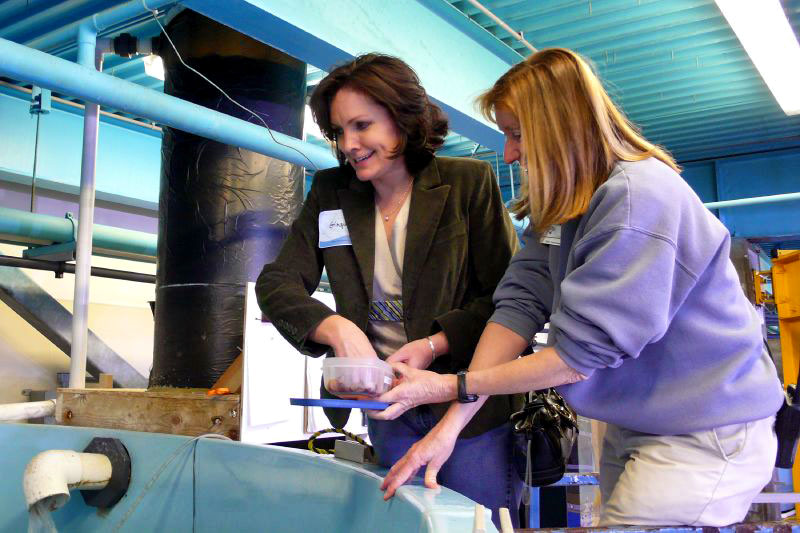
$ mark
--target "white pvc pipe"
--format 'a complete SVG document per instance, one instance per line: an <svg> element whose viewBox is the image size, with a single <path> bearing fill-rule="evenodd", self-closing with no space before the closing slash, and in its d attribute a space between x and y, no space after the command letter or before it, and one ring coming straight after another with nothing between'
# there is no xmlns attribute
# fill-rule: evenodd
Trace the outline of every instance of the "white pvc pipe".
<svg viewBox="0 0 800 533"><path fill-rule="evenodd" d="M466 0L485 14L496 23L504 29L516 39L533 52L539 51L519 33L514 30L507 24L488 9L476 0Z"/></svg>
<svg viewBox="0 0 800 533"><path fill-rule="evenodd" d="M69 491L74 488L85 490L99 490L104 488L110 480L112 473L112 468L109 458L102 454L80 453L70 450L50 450L37 454L26 466L23 481L23 489L28 509L39 501L49 498L47 505L51 512L66 503L70 496Z"/></svg>
<svg viewBox="0 0 800 533"><path fill-rule="evenodd" d="M0 421L15 421L54 415L56 406L56 400L45 400L47 401L14 403L10 404L0 404Z"/></svg>
<svg viewBox="0 0 800 533"><path fill-rule="evenodd" d="M85 389L86 362L88 346L88 325L89 283L91 267L93 218L95 199L95 178L97 143L99 124L99 107L96 103L86 102L84 112L83 146L80 187L78 232L75 253L76 260L74 288L70 373L69 388ZM98 51L96 30L87 24L82 24L79 30L78 39L78 63L87 68L100 70L103 53Z"/></svg>

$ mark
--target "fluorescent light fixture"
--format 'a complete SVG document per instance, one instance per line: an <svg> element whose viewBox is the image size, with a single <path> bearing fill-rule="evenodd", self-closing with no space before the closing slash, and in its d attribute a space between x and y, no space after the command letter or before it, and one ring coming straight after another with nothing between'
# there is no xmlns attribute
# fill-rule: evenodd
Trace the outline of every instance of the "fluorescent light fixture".
<svg viewBox="0 0 800 533"><path fill-rule="evenodd" d="M164 65L161 57L156 55L151 54L143 58L144 67L146 75L165 81Z"/></svg>
<svg viewBox="0 0 800 533"><path fill-rule="evenodd" d="M788 115L800 114L800 45L778 0L716 0L717 5L732 28L765 82L783 110Z"/></svg>
<svg viewBox="0 0 800 533"><path fill-rule="evenodd" d="M303 138L307 139L309 135L317 138L323 141L324 136L321 132L317 124L314 122L310 107L306 105L305 110L303 128Z"/></svg>

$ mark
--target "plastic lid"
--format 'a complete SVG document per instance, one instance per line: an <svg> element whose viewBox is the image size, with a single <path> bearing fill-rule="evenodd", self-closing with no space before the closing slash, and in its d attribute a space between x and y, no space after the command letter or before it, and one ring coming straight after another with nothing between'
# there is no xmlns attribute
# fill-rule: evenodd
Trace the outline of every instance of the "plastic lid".
<svg viewBox="0 0 800 533"><path fill-rule="evenodd" d="M389 374L393 374L393 370L390 364L376 358L358 358L336 357L328 357L323 362L323 367L336 367L359 368L377 368Z"/></svg>

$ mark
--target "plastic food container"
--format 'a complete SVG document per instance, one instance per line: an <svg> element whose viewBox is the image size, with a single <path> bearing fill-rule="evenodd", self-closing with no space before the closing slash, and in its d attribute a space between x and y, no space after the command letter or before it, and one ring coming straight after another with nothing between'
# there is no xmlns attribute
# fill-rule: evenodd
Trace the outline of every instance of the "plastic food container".
<svg viewBox="0 0 800 533"><path fill-rule="evenodd" d="M394 375L391 365L377 358L362 358L328 357L323 362L323 378L325 387L330 393L340 396L376 396L388 391L391 387Z"/></svg>

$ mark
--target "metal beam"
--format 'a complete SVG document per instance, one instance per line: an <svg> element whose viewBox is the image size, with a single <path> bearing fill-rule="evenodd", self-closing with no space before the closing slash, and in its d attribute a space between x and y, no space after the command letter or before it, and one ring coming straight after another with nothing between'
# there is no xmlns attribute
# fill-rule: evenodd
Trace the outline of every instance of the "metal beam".
<svg viewBox="0 0 800 533"><path fill-rule="evenodd" d="M9 266L44 271L55 272L55 277L60 278L66 273L74 274L75 270L75 265L67 262L22 258L4 255L0 255L0 266ZM155 284L157 276L138 272L116 270L99 267L91 267L91 276L144 283Z"/></svg>
<svg viewBox="0 0 800 533"><path fill-rule="evenodd" d="M0 299L63 352L70 356L72 319L71 313L20 270L12 267L0 267ZM147 386L147 379L93 333L89 330L88 345L87 371L95 376L104 373L113 375L115 383L122 387L143 388Z"/></svg>
<svg viewBox="0 0 800 533"><path fill-rule="evenodd" d="M325 71L362 53L377 51L402 58L414 68L430 96L441 105L450 118L451 129L496 151L502 151L502 134L479 114L474 105L474 98L493 84L511 65L518 54L500 52L496 43L491 49L479 41L487 38L486 32L477 33L473 23L464 17L444 16L444 9L431 9L432 2L425 0L397 0L390 2L376 2L372 0L350 0L346 2L315 0L185 0L184 5Z"/></svg>

